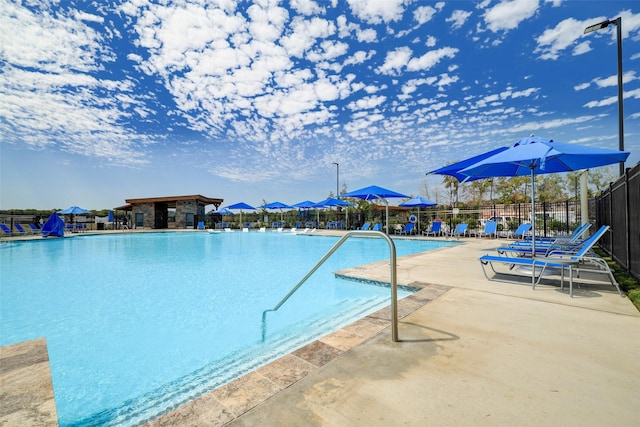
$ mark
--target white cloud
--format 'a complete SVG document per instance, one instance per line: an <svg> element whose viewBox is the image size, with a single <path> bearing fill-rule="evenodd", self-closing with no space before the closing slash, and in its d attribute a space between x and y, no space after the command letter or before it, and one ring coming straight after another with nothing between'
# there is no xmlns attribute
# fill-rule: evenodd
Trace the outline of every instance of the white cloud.
<svg viewBox="0 0 640 427"><path fill-rule="evenodd" d="M452 28L455 29L461 28L471 15L471 12L460 10L454 10L449 18L445 19L446 22L452 22Z"/></svg>
<svg viewBox="0 0 640 427"><path fill-rule="evenodd" d="M574 48L572 52L572 55L576 56L581 55L588 52L592 50L591 46L589 41L583 41L585 42L578 43Z"/></svg>
<svg viewBox="0 0 640 427"><path fill-rule="evenodd" d="M293 9L302 14L307 15L317 15L325 13L325 9L317 4L319 3L312 0L291 0L290 5Z"/></svg>
<svg viewBox="0 0 640 427"><path fill-rule="evenodd" d="M384 64L377 68L376 72L381 73L379 74L395 75L399 74L400 70L406 66L411 58L412 50L408 47L399 47L394 50L387 53Z"/></svg>
<svg viewBox="0 0 640 427"><path fill-rule="evenodd" d="M367 97L363 97L355 101L348 104L347 108L354 111L376 108L386 101L386 96L369 96Z"/></svg>
<svg viewBox="0 0 640 427"><path fill-rule="evenodd" d="M431 21L437 12L437 10L430 6L419 6L414 12L414 19L421 25L427 22Z"/></svg>
<svg viewBox="0 0 640 427"><path fill-rule="evenodd" d="M407 0L347 0L353 14L359 18L371 24L378 24L382 22L387 23L401 20Z"/></svg>
<svg viewBox="0 0 640 427"><path fill-rule="evenodd" d="M407 70L411 71L426 70L431 68L438 63L444 58L454 58L459 50L456 48L446 47L444 48L438 49L426 52L425 54L418 58L413 58L408 62L407 66Z"/></svg>
<svg viewBox="0 0 640 427"><path fill-rule="evenodd" d="M539 4L539 0L505 0L486 10L484 17L485 22L490 31L496 32L514 30L521 22L532 17L537 11Z"/></svg>
<svg viewBox="0 0 640 427"><path fill-rule="evenodd" d="M588 25L583 21L579 21L573 18L568 18L558 23L554 28L546 29L540 36L536 38L537 46L533 53L541 53L540 58L554 60L558 58L560 52L574 44L579 39L583 36L584 28Z"/></svg>
<svg viewBox="0 0 640 427"><path fill-rule="evenodd" d="M371 51L367 52L363 51L358 51L344 61L343 65L354 65L363 63L370 59L375 53L375 51Z"/></svg>

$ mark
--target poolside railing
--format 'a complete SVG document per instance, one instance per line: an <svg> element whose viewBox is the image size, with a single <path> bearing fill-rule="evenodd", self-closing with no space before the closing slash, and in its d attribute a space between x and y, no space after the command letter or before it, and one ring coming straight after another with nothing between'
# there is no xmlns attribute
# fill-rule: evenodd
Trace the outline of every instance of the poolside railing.
<svg viewBox="0 0 640 427"><path fill-rule="evenodd" d="M390 253L390 274L391 296L391 312L392 334L392 342L399 342L398 333L397 293L396 247L394 243L388 235L379 231L368 231L358 230L356 231L348 231L315 265L273 308L263 311L262 316L262 340L265 341L266 337L266 316L268 312L275 312L302 286L347 239L354 236L363 237L365 236L382 238L388 242Z"/></svg>

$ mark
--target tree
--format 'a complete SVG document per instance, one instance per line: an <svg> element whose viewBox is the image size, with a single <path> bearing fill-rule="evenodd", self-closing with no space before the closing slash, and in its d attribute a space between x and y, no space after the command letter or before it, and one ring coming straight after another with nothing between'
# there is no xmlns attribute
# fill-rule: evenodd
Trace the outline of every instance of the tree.
<svg viewBox="0 0 640 427"><path fill-rule="evenodd" d="M458 202L459 193L459 181L455 177L449 176L443 176L443 184L445 188L449 190L450 204L452 206L457 206Z"/></svg>
<svg viewBox="0 0 640 427"><path fill-rule="evenodd" d="M565 199L566 196L564 190L563 181L559 174L546 174L536 184L536 198L538 202L557 202Z"/></svg>

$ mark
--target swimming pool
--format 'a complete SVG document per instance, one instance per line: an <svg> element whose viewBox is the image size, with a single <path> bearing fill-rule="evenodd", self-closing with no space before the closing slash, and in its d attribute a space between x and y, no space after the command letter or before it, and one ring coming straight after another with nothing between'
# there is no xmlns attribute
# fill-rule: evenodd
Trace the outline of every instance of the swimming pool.
<svg viewBox="0 0 640 427"><path fill-rule="evenodd" d="M337 241L337 237L297 236L286 233L134 233L122 235L85 236L2 245L0 261L0 307L2 330L0 346L42 337L47 339L58 416L61 425L135 425L196 397L328 333L389 304L391 292L385 287L335 278L332 271L388 258L389 252L386 242L380 239L349 239L277 313L269 313L267 338L262 340L261 317L263 310L273 307ZM446 242L413 241L396 239L397 255L401 256L451 244ZM399 298L409 293L401 290Z"/></svg>

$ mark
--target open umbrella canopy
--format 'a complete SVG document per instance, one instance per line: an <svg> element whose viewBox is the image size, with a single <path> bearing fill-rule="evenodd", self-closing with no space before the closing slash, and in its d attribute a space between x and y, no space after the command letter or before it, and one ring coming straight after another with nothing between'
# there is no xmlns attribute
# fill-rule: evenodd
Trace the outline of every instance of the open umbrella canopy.
<svg viewBox="0 0 640 427"><path fill-rule="evenodd" d="M314 204L313 207L317 208L330 207L342 206L343 207L355 206L355 205L349 202L338 199L331 197L329 198Z"/></svg>
<svg viewBox="0 0 640 427"><path fill-rule="evenodd" d="M459 170L461 174L474 178L488 178L498 176L531 176L531 195L532 207L531 211L533 248L535 254L535 238L536 234L535 219L535 174L565 172L598 167L625 161L630 153L565 143L556 142L551 139L532 136L520 140L507 149L486 158L466 168Z"/></svg>
<svg viewBox="0 0 640 427"><path fill-rule="evenodd" d="M302 209L306 209L314 207L315 203L311 201L307 200L302 202L301 202L291 205L291 207L296 208Z"/></svg>
<svg viewBox="0 0 640 427"><path fill-rule="evenodd" d="M260 206L260 208L271 209L290 209L293 207L277 201L275 202L270 203Z"/></svg>
<svg viewBox="0 0 640 427"><path fill-rule="evenodd" d="M230 209L226 208L222 208L213 212L215 213L213 214L228 215L232 215L234 214Z"/></svg>
<svg viewBox="0 0 640 427"><path fill-rule="evenodd" d="M340 198L350 197L363 199L366 200L370 200L392 198L407 198L408 196L377 186L370 186L364 188L339 195Z"/></svg>
<svg viewBox="0 0 640 427"><path fill-rule="evenodd" d="M418 211L417 222L416 226L419 233L420 229L420 208L428 207L437 205L438 204L419 195L403 203L399 204L399 206L406 207L417 207Z"/></svg>
<svg viewBox="0 0 640 427"><path fill-rule="evenodd" d="M243 210L244 209L250 210L254 210L256 209L252 206L244 202L238 202L240 203L233 204L226 207L226 209L230 210L233 209L239 209L240 211L240 215L239 220L240 224L243 224L242 220Z"/></svg>
<svg viewBox="0 0 640 427"><path fill-rule="evenodd" d="M629 155L629 152L609 150L574 144L556 142L551 139L533 136L522 139L509 148L491 156L485 158L459 171L463 175L473 178L486 178L498 176L524 176L532 174L541 174L563 172L594 168L625 161Z"/></svg>
<svg viewBox="0 0 640 427"><path fill-rule="evenodd" d="M340 198L350 197L363 199L366 200L371 200L380 199L384 200L386 206L385 215L385 229L388 235L388 218L389 218L387 198L407 198L408 196L377 186L371 186L339 195Z"/></svg>
<svg viewBox="0 0 640 427"><path fill-rule="evenodd" d="M459 182L475 180L481 178L474 178L461 174L460 170L464 169L477 163L480 161L506 150L509 147L501 147L485 153L439 168L429 172L427 172L427 175L433 174L446 175L456 178Z"/></svg>
<svg viewBox="0 0 640 427"><path fill-rule="evenodd" d="M254 210L256 209L252 206L244 202L240 202L235 204L233 204L225 207L228 209L241 209L239 210L245 209L250 210Z"/></svg>
<svg viewBox="0 0 640 427"><path fill-rule="evenodd" d="M109 210L108 215L108 219L106 220L110 223L115 222L115 220L114 215L112 210Z"/></svg>
<svg viewBox="0 0 640 427"><path fill-rule="evenodd" d="M429 200L421 196L417 196L407 201L400 204L399 205L399 206L406 207L416 207L421 208L426 207L435 206L438 204L437 203Z"/></svg>
<svg viewBox="0 0 640 427"><path fill-rule="evenodd" d="M92 212L74 205L68 208L58 212L60 214L88 214Z"/></svg>
<svg viewBox="0 0 640 427"><path fill-rule="evenodd" d="M293 207L277 201L260 206L260 208L269 209L280 209L281 215L281 223L283 220L283 216L282 209L292 209Z"/></svg>

